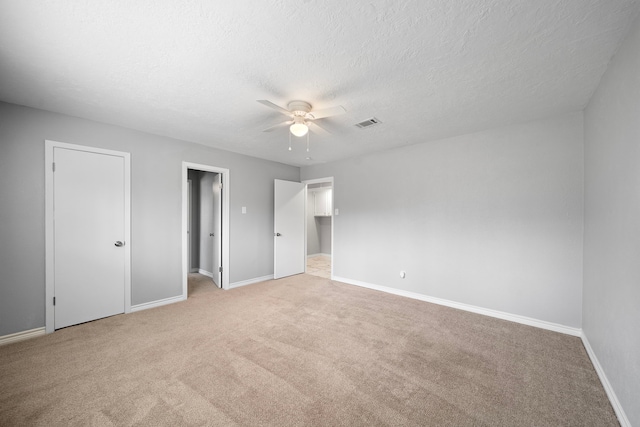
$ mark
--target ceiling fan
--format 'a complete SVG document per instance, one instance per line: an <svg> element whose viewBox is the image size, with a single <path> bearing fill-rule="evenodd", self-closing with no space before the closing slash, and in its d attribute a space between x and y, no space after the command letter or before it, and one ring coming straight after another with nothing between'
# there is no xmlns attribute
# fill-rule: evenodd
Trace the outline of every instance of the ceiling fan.
<svg viewBox="0 0 640 427"><path fill-rule="evenodd" d="M287 104L287 109L281 107L267 100L258 100L258 102L279 112L289 117L291 119L263 130L266 132L270 132L282 127L289 126L290 131L294 136L301 137L307 135L309 130L315 133L323 135L330 135L330 133L317 124L315 120L321 119L345 113L346 111L343 106L339 106L313 111L312 106L308 102L297 100L292 101Z"/></svg>

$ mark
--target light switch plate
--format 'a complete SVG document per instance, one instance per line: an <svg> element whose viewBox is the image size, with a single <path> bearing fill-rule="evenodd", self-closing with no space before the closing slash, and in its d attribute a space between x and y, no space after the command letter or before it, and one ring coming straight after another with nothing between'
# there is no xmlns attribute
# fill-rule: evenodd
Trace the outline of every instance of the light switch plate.
<svg viewBox="0 0 640 427"><path fill-rule="evenodd" d="M246 214L246 207L243 206L242 209L242 214Z"/></svg>
<svg viewBox="0 0 640 427"><path fill-rule="evenodd" d="M339 209L336 208L335 210L335 214L336 216L339 215Z"/></svg>

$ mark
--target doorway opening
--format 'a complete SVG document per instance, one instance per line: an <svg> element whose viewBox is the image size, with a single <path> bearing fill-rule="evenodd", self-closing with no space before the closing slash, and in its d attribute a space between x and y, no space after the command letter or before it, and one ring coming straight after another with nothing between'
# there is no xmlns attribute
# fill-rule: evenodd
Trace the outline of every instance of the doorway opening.
<svg viewBox="0 0 640 427"><path fill-rule="evenodd" d="M209 278L216 287L221 288L222 247L221 208L222 185L220 173L188 169L188 181L192 190L188 193L189 205L189 225L188 229L189 241L188 249L189 259L189 273L198 273Z"/></svg>
<svg viewBox="0 0 640 427"><path fill-rule="evenodd" d="M331 279L333 275L333 177L304 181L307 185L306 212L306 273L324 278Z"/></svg>
<svg viewBox="0 0 640 427"><path fill-rule="evenodd" d="M228 289L229 283L229 223L229 170L206 165L183 162L183 248L182 252L183 262L183 294L185 298L196 288L206 287Z"/></svg>

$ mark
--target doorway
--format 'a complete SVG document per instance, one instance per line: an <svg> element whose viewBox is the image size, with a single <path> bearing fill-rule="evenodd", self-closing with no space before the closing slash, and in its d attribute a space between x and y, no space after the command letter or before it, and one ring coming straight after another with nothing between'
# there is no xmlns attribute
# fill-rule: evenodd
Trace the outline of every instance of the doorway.
<svg viewBox="0 0 640 427"><path fill-rule="evenodd" d="M228 289L229 279L229 170L207 165L183 162L182 187L183 195L182 199L183 207L183 297L187 297L189 285L189 274L195 274L206 276L212 285L224 289Z"/></svg>
<svg viewBox="0 0 640 427"><path fill-rule="evenodd" d="M188 196L189 202L189 226L188 230L189 240L188 248L189 256L189 272L207 276L217 288L221 288L222 266L222 240L221 213L222 181L220 173L188 169L188 180L190 188Z"/></svg>
<svg viewBox="0 0 640 427"><path fill-rule="evenodd" d="M331 279L333 275L333 227L334 223L333 194L333 177L304 181L307 185L306 212L306 273L315 276Z"/></svg>

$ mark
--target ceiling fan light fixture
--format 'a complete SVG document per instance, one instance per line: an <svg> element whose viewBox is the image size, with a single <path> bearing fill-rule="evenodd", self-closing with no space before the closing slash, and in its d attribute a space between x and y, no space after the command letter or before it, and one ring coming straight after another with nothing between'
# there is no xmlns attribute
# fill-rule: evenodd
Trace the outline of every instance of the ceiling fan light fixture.
<svg viewBox="0 0 640 427"><path fill-rule="evenodd" d="M295 123L290 126L290 133L297 137L302 137L307 134L309 129L307 125L303 123Z"/></svg>
<svg viewBox="0 0 640 427"><path fill-rule="evenodd" d="M314 121L346 113L346 108L339 106L312 111L312 105L307 102L299 100L295 100L288 103L286 109L279 106L268 100L256 100L260 103L279 112L291 119L280 123L263 130L264 132L268 132L288 126L290 130L289 137L289 151L291 151L291 134L299 138L307 136L307 151L309 151L309 140L310 130L320 135L329 135L331 134Z"/></svg>

